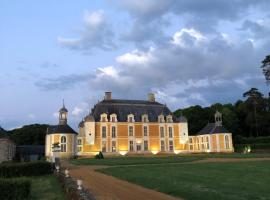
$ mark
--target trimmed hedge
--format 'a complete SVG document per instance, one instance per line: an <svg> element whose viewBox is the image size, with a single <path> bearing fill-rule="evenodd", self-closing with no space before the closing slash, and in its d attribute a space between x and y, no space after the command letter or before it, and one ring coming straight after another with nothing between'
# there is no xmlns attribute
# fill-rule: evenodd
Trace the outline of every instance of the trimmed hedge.
<svg viewBox="0 0 270 200"><path fill-rule="evenodd" d="M52 168L51 163L45 162L29 162L25 163L11 163L1 164L0 167L0 177L7 178L13 177L30 176L37 176L51 174L52 172Z"/></svg>
<svg viewBox="0 0 270 200"><path fill-rule="evenodd" d="M19 178L21 179L0 179L0 199L3 200L20 200L29 199L31 191L31 184L30 180L27 180L23 178Z"/></svg>
<svg viewBox="0 0 270 200"><path fill-rule="evenodd" d="M254 150L270 150L270 143L262 143L260 144L239 144L235 145L235 150L238 152L242 152L246 146L250 146L251 147L251 151Z"/></svg>

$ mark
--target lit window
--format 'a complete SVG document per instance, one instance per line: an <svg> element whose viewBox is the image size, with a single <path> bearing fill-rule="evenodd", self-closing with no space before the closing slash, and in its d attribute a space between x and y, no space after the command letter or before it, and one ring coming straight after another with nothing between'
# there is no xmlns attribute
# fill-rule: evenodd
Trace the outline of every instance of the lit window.
<svg viewBox="0 0 270 200"><path fill-rule="evenodd" d="M134 135L133 132L133 126L129 126L129 136L133 136Z"/></svg>
<svg viewBox="0 0 270 200"><path fill-rule="evenodd" d="M112 126L112 138L115 138L116 136L116 127L114 126Z"/></svg>
<svg viewBox="0 0 270 200"><path fill-rule="evenodd" d="M228 149L230 148L229 141L229 136L227 135L225 135L225 148Z"/></svg>
<svg viewBox="0 0 270 200"><path fill-rule="evenodd" d="M164 127L160 127L160 137L163 138L164 138Z"/></svg>
<svg viewBox="0 0 270 200"><path fill-rule="evenodd" d="M165 144L164 140L162 140L160 141L161 145L161 151L165 151Z"/></svg>
<svg viewBox="0 0 270 200"><path fill-rule="evenodd" d="M171 139L169 142L169 150L172 151L174 150L173 141Z"/></svg>
<svg viewBox="0 0 270 200"><path fill-rule="evenodd" d="M116 152L116 141L112 141L112 152Z"/></svg>
<svg viewBox="0 0 270 200"><path fill-rule="evenodd" d="M169 138L173 138L173 131L172 127L169 127Z"/></svg>
<svg viewBox="0 0 270 200"><path fill-rule="evenodd" d="M66 152L66 136L62 136L61 139L61 143L60 148L61 146L61 152Z"/></svg>
<svg viewBox="0 0 270 200"><path fill-rule="evenodd" d="M206 143L207 149L210 149L209 140L208 136L207 138L206 136Z"/></svg>
<svg viewBox="0 0 270 200"><path fill-rule="evenodd" d="M148 151L148 141L144 141L144 151Z"/></svg>
<svg viewBox="0 0 270 200"><path fill-rule="evenodd" d="M144 131L144 136L148 136L148 131L147 126L144 126L144 130L143 133Z"/></svg>
<svg viewBox="0 0 270 200"><path fill-rule="evenodd" d="M137 151L141 151L141 144L139 143L137 143L136 148Z"/></svg>
<svg viewBox="0 0 270 200"><path fill-rule="evenodd" d="M133 141L129 141L129 149L130 151L134 151L134 145Z"/></svg>
<svg viewBox="0 0 270 200"><path fill-rule="evenodd" d="M106 138L106 127L104 125L102 128L102 138Z"/></svg>
<svg viewBox="0 0 270 200"><path fill-rule="evenodd" d="M102 152L106 152L106 141L102 141Z"/></svg>

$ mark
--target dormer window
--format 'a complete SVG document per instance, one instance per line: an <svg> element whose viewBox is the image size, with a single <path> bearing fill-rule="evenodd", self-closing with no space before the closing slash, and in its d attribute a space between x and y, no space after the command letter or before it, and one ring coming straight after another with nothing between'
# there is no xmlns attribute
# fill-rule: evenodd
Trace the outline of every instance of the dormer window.
<svg viewBox="0 0 270 200"><path fill-rule="evenodd" d="M129 114L127 118L128 120L128 122L132 123L136 120L134 120L134 115L133 114Z"/></svg>
<svg viewBox="0 0 270 200"><path fill-rule="evenodd" d="M142 122L144 123L148 123L149 122L148 117L149 116L145 114L143 115L142 116Z"/></svg>
<svg viewBox="0 0 270 200"><path fill-rule="evenodd" d="M167 123L172 123L173 121L172 117L173 116L169 115L167 117Z"/></svg>
<svg viewBox="0 0 270 200"><path fill-rule="evenodd" d="M117 122L117 115L115 114L111 114L110 117L110 121L113 122Z"/></svg>
<svg viewBox="0 0 270 200"><path fill-rule="evenodd" d="M107 116L107 115L108 114L104 113L102 114L101 114L100 118L101 120L99 121L103 122L107 122L108 121Z"/></svg>
<svg viewBox="0 0 270 200"><path fill-rule="evenodd" d="M164 116L163 115L159 115L158 120L159 123L163 123L165 120L164 121Z"/></svg>

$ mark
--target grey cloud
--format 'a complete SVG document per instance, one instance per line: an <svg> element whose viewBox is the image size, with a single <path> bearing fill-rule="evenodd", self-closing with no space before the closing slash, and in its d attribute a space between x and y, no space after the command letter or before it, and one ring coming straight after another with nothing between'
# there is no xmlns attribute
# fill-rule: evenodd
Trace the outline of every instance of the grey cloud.
<svg viewBox="0 0 270 200"><path fill-rule="evenodd" d="M56 90L69 90L79 85L80 84L85 83L90 79L92 75L90 74L69 74L71 75L67 75L54 78L42 78L35 82L35 86L45 91Z"/></svg>
<svg viewBox="0 0 270 200"><path fill-rule="evenodd" d="M65 37L59 37L58 39L58 43L64 47L65 47L71 50L77 50L82 52L86 54L92 53L93 49L100 49L105 51L109 51L115 49L116 47L115 43L113 42L114 34L112 31L112 27L111 26L108 22L103 11L98 11L94 12L91 13L87 12L86 11L84 18L84 26L80 32L79 32L77 37L73 37L69 38Z"/></svg>

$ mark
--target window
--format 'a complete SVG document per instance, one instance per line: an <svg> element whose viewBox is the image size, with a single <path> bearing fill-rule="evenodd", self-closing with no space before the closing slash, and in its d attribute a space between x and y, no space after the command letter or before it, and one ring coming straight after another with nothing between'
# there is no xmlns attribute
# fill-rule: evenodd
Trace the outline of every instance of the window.
<svg viewBox="0 0 270 200"><path fill-rule="evenodd" d="M102 117L102 122L106 122L106 117Z"/></svg>
<svg viewBox="0 0 270 200"><path fill-rule="evenodd" d="M129 126L129 136L133 136L133 126Z"/></svg>
<svg viewBox="0 0 270 200"><path fill-rule="evenodd" d="M173 141L171 139L169 142L169 150L172 151L174 150L173 143Z"/></svg>
<svg viewBox="0 0 270 200"><path fill-rule="evenodd" d="M229 136L227 135L225 135L225 148L228 149L230 148L229 141Z"/></svg>
<svg viewBox="0 0 270 200"><path fill-rule="evenodd" d="M106 138L106 127L104 125L102 128L102 138Z"/></svg>
<svg viewBox="0 0 270 200"><path fill-rule="evenodd" d="M204 139L205 138L201 137L201 145L203 151L204 149Z"/></svg>
<svg viewBox="0 0 270 200"><path fill-rule="evenodd" d="M112 141L112 152L116 152L116 141Z"/></svg>
<svg viewBox="0 0 270 200"><path fill-rule="evenodd" d="M145 126L143 127L144 131L143 129L144 135L144 136L148 136L148 131L147 126Z"/></svg>
<svg viewBox="0 0 270 200"><path fill-rule="evenodd" d="M106 141L102 141L102 152L106 152Z"/></svg>
<svg viewBox="0 0 270 200"><path fill-rule="evenodd" d="M199 138L197 136L197 141L196 139L197 143L197 150L200 150Z"/></svg>
<svg viewBox="0 0 270 200"><path fill-rule="evenodd" d="M210 148L209 143L209 139L210 138L206 137L206 147L209 151Z"/></svg>
<svg viewBox="0 0 270 200"><path fill-rule="evenodd" d="M163 138L164 138L164 127L160 127L160 137Z"/></svg>
<svg viewBox="0 0 270 200"><path fill-rule="evenodd" d="M137 151L141 151L141 144L139 143L137 143L136 148Z"/></svg>
<svg viewBox="0 0 270 200"><path fill-rule="evenodd" d="M165 151L165 142L166 141L162 140L160 142L161 147L161 151Z"/></svg>
<svg viewBox="0 0 270 200"><path fill-rule="evenodd" d="M115 122L116 121L114 116L113 118L112 116L112 120L110 121Z"/></svg>
<svg viewBox="0 0 270 200"><path fill-rule="evenodd" d="M80 146L78 146L77 149L78 152L81 152L82 151L82 147Z"/></svg>
<svg viewBox="0 0 270 200"><path fill-rule="evenodd" d="M133 114L129 114L128 117L128 122L133 123L134 121L134 115Z"/></svg>
<svg viewBox="0 0 270 200"><path fill-rule="evenodd" d="M172 117L170 114L168 117L167 115L167 121L168 123L172 123L173 122Z"/></svg>
<svg viewBox="0 0 270 200"><path fill-rule="evenodd" d="M148 141L144 141L144 151L148 151Z"/></svg>
<svg viewBox="0 0 270 200"><path fill-rule="evenodd" d="M134 151L134 145L133 141L129 141L129 149L130 151Z"/></svg>
<svg viewBox="0 0 270 200"><path fill-rule="evenodd" d="M61 139L61 152L66 152L66 136L62 136Z"/></svg>
<svg viewBox="0 0 270 200"><path fill-rule="evenodd" d="M142 118L142 122L147 123L148 121L148 116L147 115L143 115Z"/></svg>
<svg viewBox="0 0 270 200"><path fill-rule="evenodd" d="M164 121L164 116L162 115L161 114L158 118L159 123L163 123Z"/></svg>
<svg viewBox="0 0 270 200"><path fill-rule="evenodd" d="M169 127L169 138L173 138L173 134L172 127Z"/></svg>
<svg viewBox="0 0 270 200"><path fill-rule="evenodd" d="M82 145L82 140L80 139L78 139L77 143L79 144L77 145Z"/></svg>
<svg viewBox="0 0 270 200"><path fill-rule="evenodd" d="M112 126L112 138L116 138L116 127L114 126Z"/></svg>

